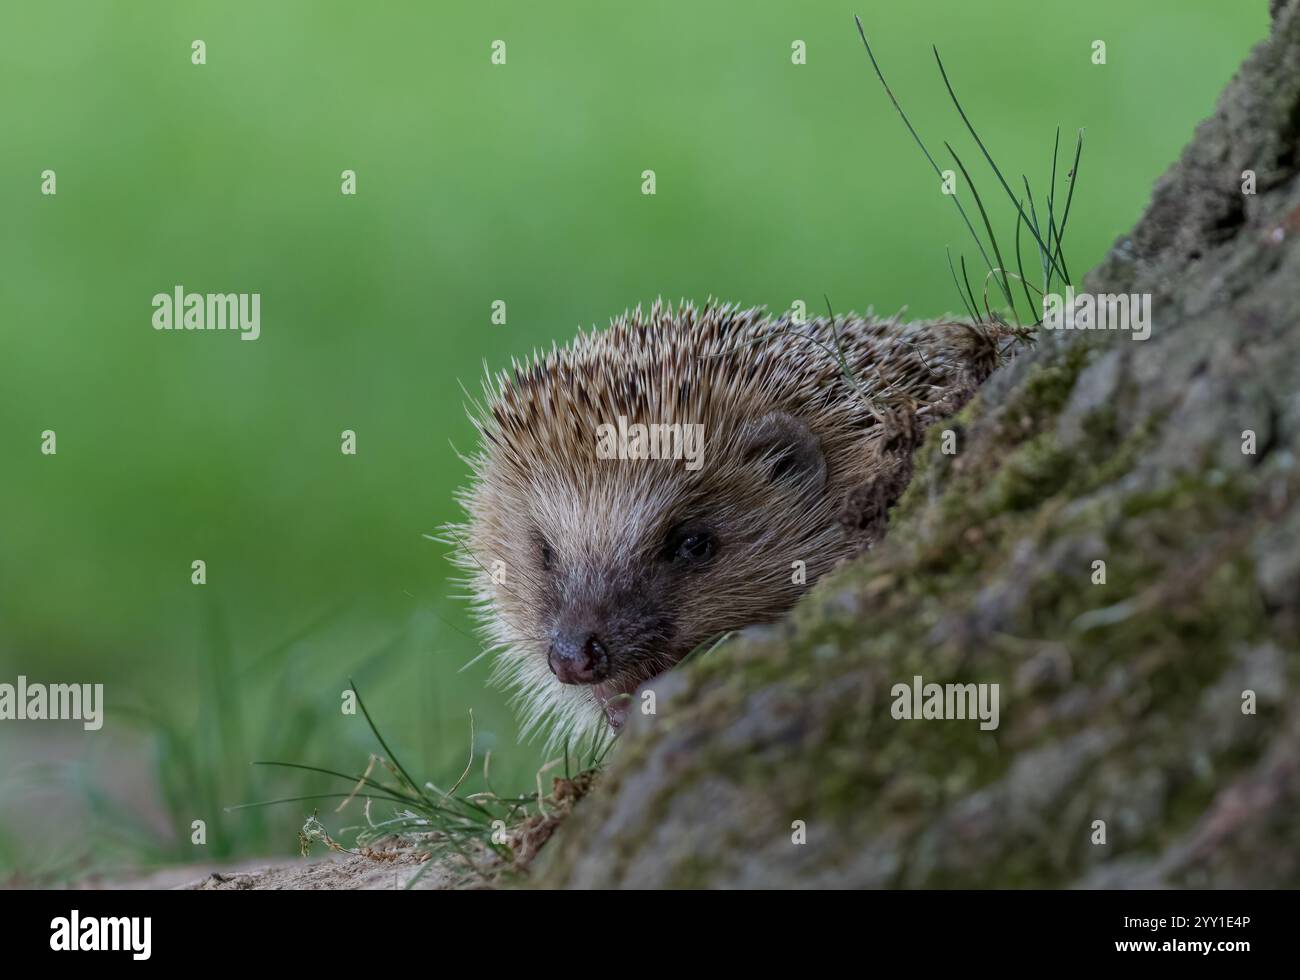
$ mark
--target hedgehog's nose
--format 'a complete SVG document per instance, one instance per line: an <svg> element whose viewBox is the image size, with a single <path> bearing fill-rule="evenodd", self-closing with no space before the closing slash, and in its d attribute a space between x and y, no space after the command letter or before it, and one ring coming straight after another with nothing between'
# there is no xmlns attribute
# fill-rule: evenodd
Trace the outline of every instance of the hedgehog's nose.
<svg viewBox="0 0 1300 980"><path fill-rule="evenodd" d="M557 636L551 644L548 655L548 664L551 670L563 684L592 684L600 682L609 675L610 660L606 647L597 635L589 634L584 636Z"/></svg>

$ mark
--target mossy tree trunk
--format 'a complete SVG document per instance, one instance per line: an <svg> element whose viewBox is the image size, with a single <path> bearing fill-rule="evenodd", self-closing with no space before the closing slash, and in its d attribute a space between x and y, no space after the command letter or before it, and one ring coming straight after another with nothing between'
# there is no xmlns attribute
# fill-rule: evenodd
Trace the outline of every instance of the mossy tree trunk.
<svg viewBox="0 0 1300 980"><path fill-rule="evenodd" d="M1146 342L1119 332L1054 332L992 379L952 424L960 451L944 456L934 429L917 456L917 472L882 545L828 579L781 625L752 632L658 683L657 715L633 717L613 769L542 854L533 881L551 886L1300 886L1300 469L1300 0L1275 2L1273 35L1253 52L1179 162L1156 186L1148 212L1083 284L1092 293L1152 293L1155 324ZM895 721L891 687L916 675L928 682L1000 684L1000 726L983 732L975 721ZM792 843L793 822L806 822L807 843ZM1257 194L1243 194L1243 171L1255 172ZM1093 584L1097 560L1105 563L1105 584Z"/></svg>

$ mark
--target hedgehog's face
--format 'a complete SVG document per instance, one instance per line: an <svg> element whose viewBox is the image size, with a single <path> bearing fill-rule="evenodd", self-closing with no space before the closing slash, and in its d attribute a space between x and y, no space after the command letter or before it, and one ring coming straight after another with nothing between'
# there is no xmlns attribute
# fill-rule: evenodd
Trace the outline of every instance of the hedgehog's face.
<svg viewBox="0 0 1300 980"><path fill-rule="evenodd" d="M828 465L818 438L799 420L776 411L705 440L701 466L692 472L681 460L599 459L594 452L512 468L500 459L472 501L472 547L484 571L501 573L479 582L493 628L505 651L502 667L517 685L534 720L549 712L575 722L601 708L612 727L620 728L634 691L722 632L776 618L847 550L830 495Z"/></svg>

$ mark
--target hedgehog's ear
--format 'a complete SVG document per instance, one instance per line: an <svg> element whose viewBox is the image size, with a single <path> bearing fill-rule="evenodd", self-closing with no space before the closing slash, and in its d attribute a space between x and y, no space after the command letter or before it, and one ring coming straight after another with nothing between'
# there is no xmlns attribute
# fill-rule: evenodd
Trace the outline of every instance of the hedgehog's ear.
<svg viewBox="0 0 1300 980"><path fill-rule="evenodd" d="M778 411L770 413L748 426L743 435L743 456L748 464L761 467L765 478L775 483L787 483L819 492L826 482L826 463L818 438L806 424L788 413Z"/></svg>

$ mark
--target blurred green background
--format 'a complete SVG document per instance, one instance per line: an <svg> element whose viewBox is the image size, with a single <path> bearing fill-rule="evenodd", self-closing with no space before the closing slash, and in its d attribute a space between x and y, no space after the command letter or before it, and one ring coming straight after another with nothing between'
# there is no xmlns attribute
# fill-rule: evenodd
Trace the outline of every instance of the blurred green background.
<svg viewBox="0 0 1300 980"><path fill-rule="evenodd" d="M1266 0L779 2L544 3L112 2L51 0L0 6L0 680L105 682L112 714L99 734L69 723L0 722L0 881L142 864L292 852L308 803L226 814L222 805L336 788L327 781L248 767L253 758L279 758L359 772L374 744L362 721L337 709L350 675L408 769L449 784L464 764L471 708L498 787L530 784L541 754L516 742L514 723L483 662L459 671L478 651L441 547L421 537L457 515L451 496L467 472L453 451L473 445L460 385L475 390L483 370L657 296L822 307L933 315L958 307L943 246L975 255L955 214L874 78L851 20L859 12L892 86L933 150L952 139L1010 232L1010 212L947 100L929 46L937 43L962 100L1005 169L1045 187L1055 126L1070 151L1078 126L1088 133L1067 244L1076 280L1138 216L1154 180L1173 160L1251 45L1267 32ZM261 292L262 338L151 330L151 297L178 284L197 292ZM208 846L190 845L189 823L208 820ZM190 585L190 562L207 560L208 585ZM358 455L339 453L341 430L357 431ZM44 429L57 430L58 455L38 452ZM342 170L357 171L357 196L340 194ZM45 169L57 171L57 196L38 193ZM641 171L656 170L657 195L641 195ZM507 42L507 65L489 63L493 40ZM489 322L495 299L509 304L505 327ZM191 65L192 40L206 42L207 65ZM1090 63L1093 40L1107 42L1107 65ZM791 64L792 41L806 41L807 65Z"/></svg>

